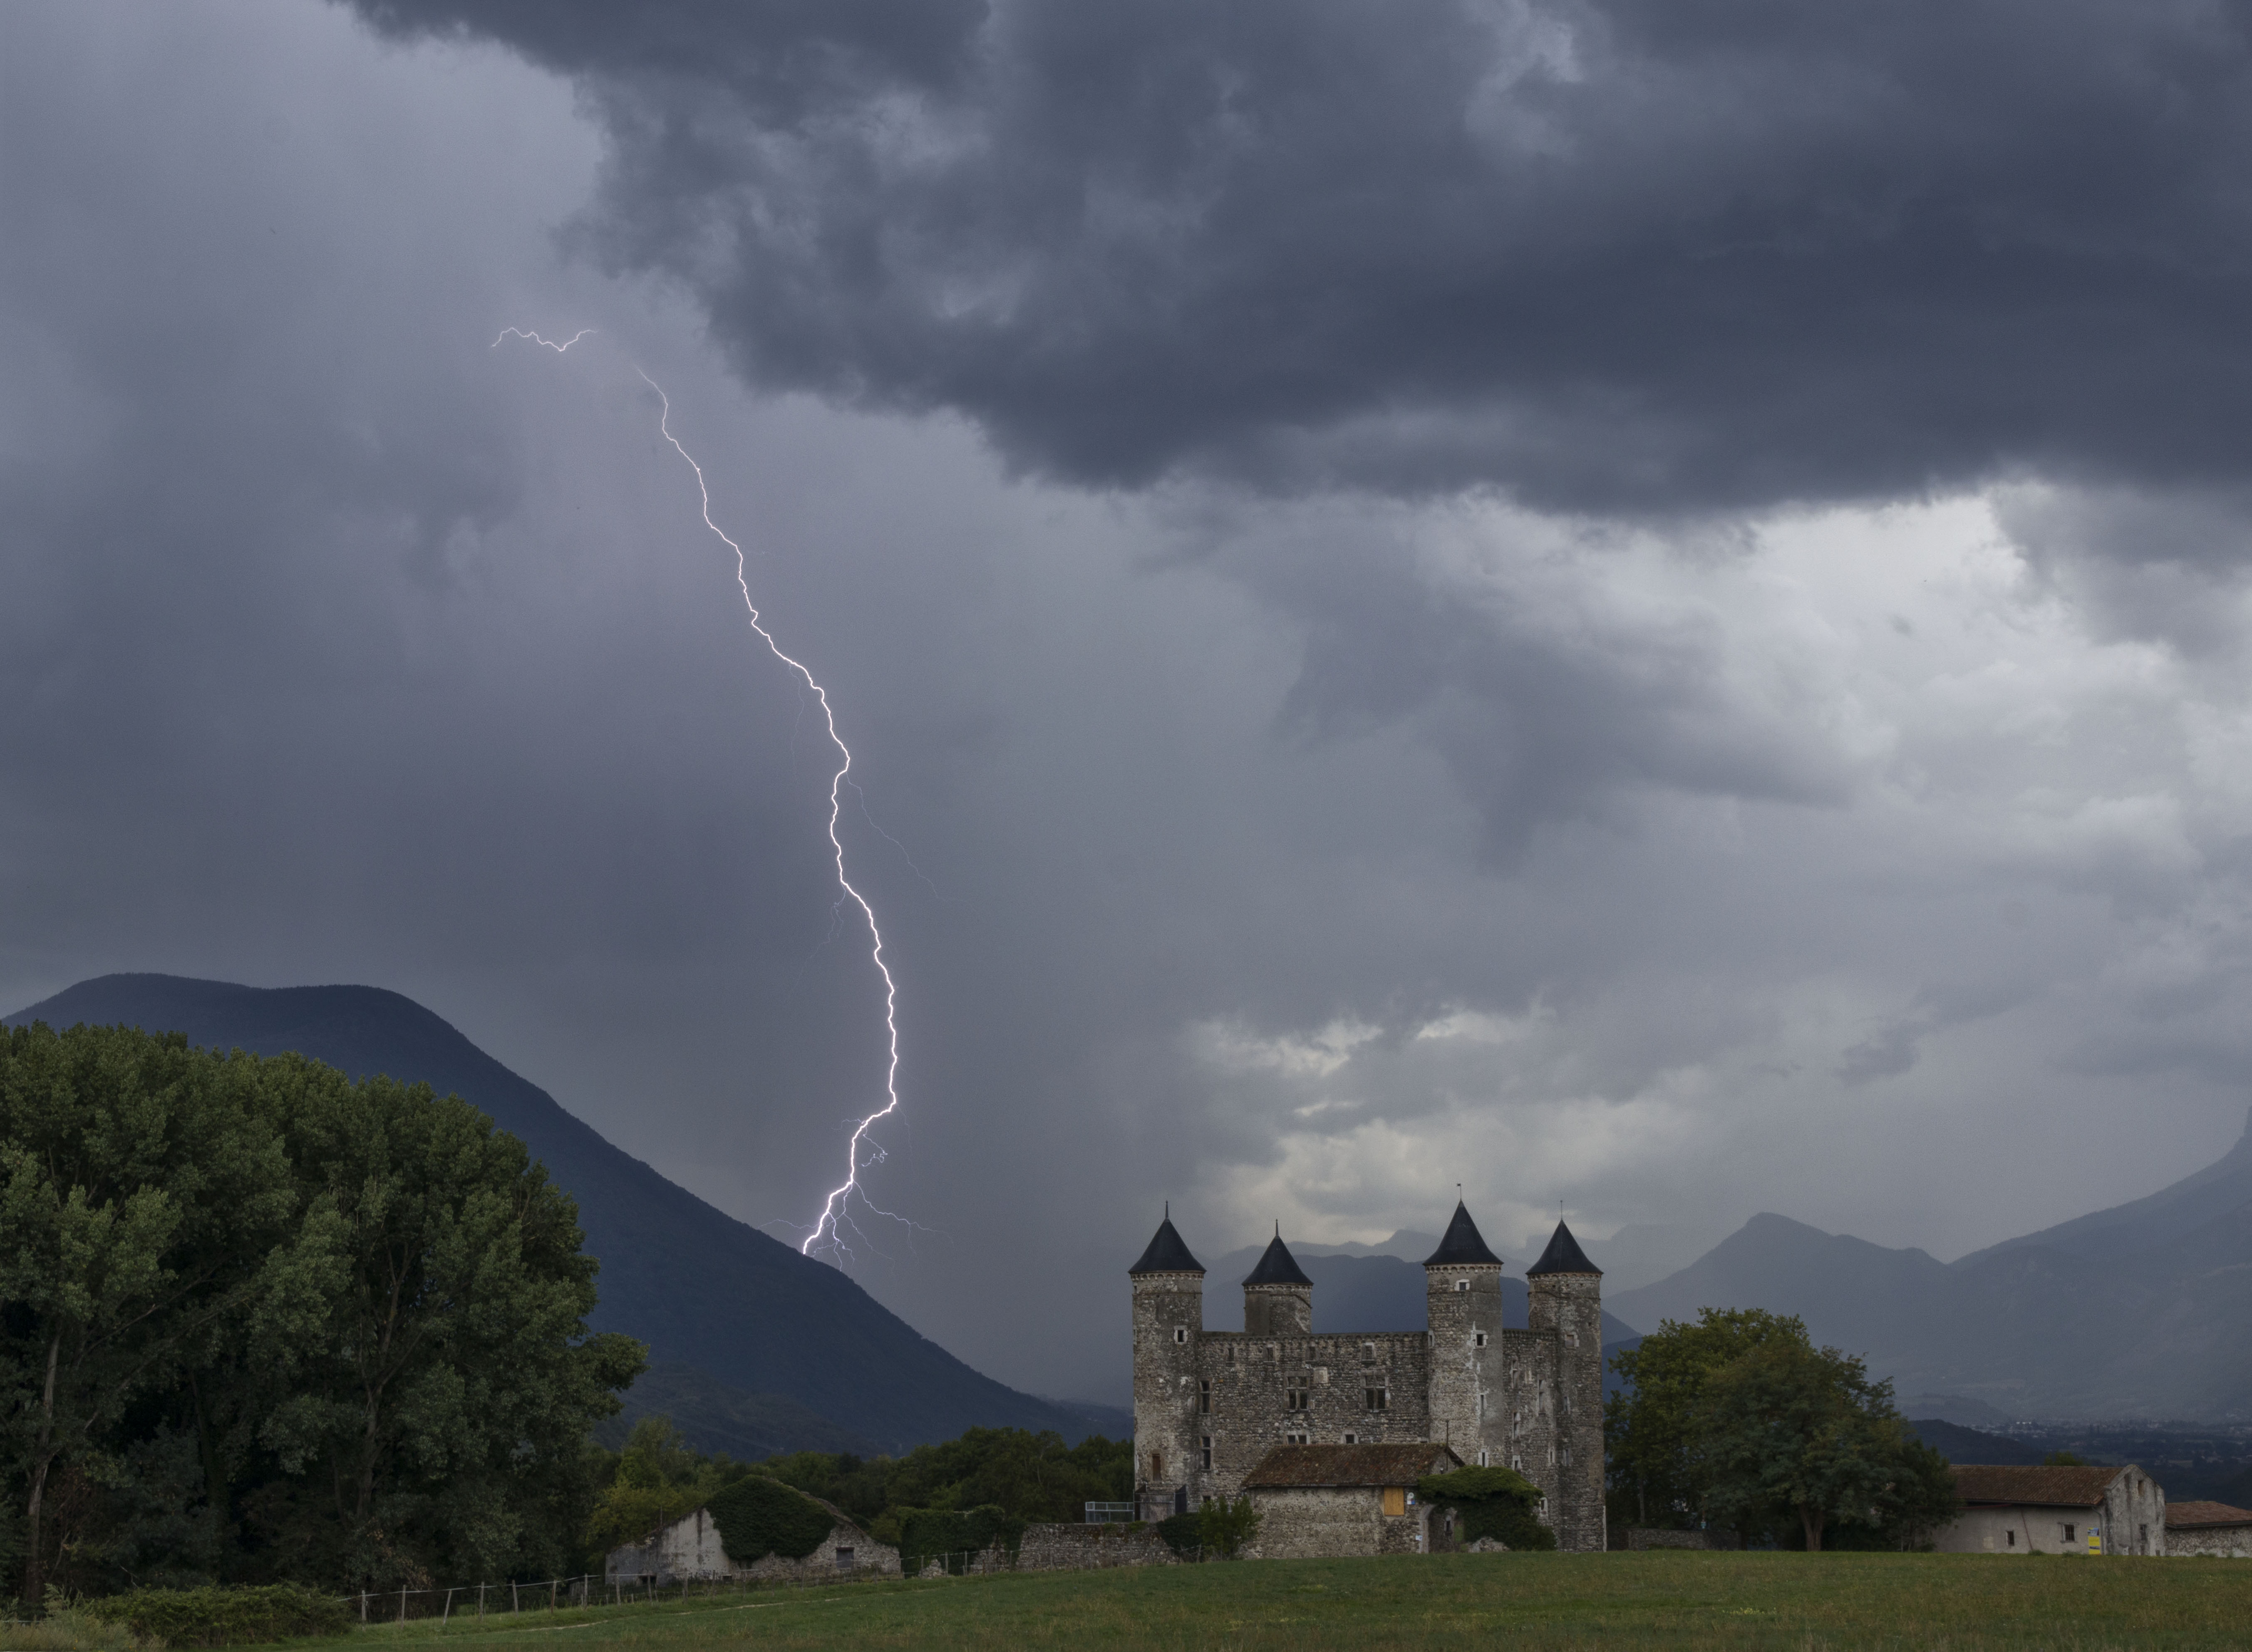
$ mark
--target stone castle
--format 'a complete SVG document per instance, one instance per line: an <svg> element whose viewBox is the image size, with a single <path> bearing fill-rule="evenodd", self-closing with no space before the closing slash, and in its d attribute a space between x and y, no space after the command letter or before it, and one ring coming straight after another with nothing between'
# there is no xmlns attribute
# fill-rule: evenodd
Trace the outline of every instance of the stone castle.
<svg viewBox="0 0 2252 1652"><path fill-rule="evenodd" d="M1514 1468L1545 1494L1540 1513L1567 1551L1604 1549L1601 1275L1561 1221L1540 1260L1528 1270L1529 1326L1503 1329L1502 1260L1489 1251L1466 1208L1459 1203L1440 1246L1426 1262L1428 1330L1419 1334L1314 1331L1311 1283L1277 1234L1244 1284L1244 1330L1236 1333L1203 1329L1204 1271L1166 1217L1131 1270L1136 1515L1153 1519L1241 1493L1246 1478L1276 1446L1438 1443L1450 1447L1465 1463Z"/></svg>

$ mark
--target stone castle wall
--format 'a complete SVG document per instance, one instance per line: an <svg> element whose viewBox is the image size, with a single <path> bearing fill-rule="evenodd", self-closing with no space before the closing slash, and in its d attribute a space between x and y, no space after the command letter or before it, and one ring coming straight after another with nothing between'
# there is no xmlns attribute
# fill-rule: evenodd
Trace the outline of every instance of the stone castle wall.
<svg viewBox="0 0 2252 1652"><path fill-rule="evenodd" d="M1417 1505L1401 1516L1384 1516L1377 1487L1265 1489L1255 1494L1262 1521L1255 1541L1245 1551L1248 1558L1336 1558L1421 1552L1426 1510Z"/></svg>

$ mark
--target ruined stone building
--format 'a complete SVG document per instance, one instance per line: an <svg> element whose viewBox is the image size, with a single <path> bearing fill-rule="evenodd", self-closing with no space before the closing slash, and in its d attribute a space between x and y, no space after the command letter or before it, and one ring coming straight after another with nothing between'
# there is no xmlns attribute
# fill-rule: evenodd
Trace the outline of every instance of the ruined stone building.
<svg viewBox="0 0 2252 1652"><path fill-rule="evenodd" d="M1313 1330L1312 1285L1278 1235L1245 1281L1242 1332L1203 1330L1203 1270L1167 1218L1131 1270L1137 1511L1147 1519L1196 1509L1206 1498L1236 1496L1270 1450L1285 1445L1442 1444L1468 1463L1514 1468L1544 1492L1540 1513L1565 1551L1604 1548L1601 1274L1560 1221L1542 1256L1529 1270L1530 1326L1504 1329L1501 1260L1489 1251L1467 1210L1459 1203L1439 1247L1426 1261L1428 1330L1415 1334Z"/></svg>

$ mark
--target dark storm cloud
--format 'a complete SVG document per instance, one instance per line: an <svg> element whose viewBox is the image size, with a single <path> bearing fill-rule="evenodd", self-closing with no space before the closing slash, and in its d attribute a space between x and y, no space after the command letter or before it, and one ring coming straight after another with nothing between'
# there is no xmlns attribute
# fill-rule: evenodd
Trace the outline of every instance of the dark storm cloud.
<svg viewBox="0 0 2252 1652"><path fill-rule="evenodd" d="M2252 384L2244 178L2252 154L2244 8L2200 0L1932 0L1881 6L1683 0L1070 4L662 5L363 0L384 29L487 33L579 80L606 121L615 153L583 243L614 267L657 270L686 284L747 378L881 407L963 412L1018 465L1081 482L1136 484L1168 471L1213 471L1286 487L1338 482L1409 490L1494 481L1537 504L1638 511L1901 494L2018 467L2162 482L2242 476Z"/></svg>

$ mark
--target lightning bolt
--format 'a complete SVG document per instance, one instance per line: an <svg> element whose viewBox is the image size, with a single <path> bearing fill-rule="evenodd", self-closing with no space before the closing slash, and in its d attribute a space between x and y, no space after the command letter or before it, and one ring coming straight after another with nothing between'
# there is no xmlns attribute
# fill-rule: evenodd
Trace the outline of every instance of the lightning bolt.
<svg viewBox="0 0 2252 1652"><path fill-rule="evenodd" d="M559 344L543 337L536 333L511 327L503 330L496 338L491 348L497 349L507 337L513 336L552 350L560 354L565 353L572 345L597 330L593 329L582 329L571 338Z"/></svg>
<svg viewBox="0 0 2252 1652"><path fill-rule="evenodd" d="M843 790L850 785L865 813L865 799L852 775L853 755L841 735L826 690L803 663L784 652L766 626L748 586L746 550L712 520L708 483L701 466L670 429L670 398L655 379L636 364L635 371L660 399L660 434L689 466L698 483L702 524L735 555L737 583L754 632L779 662L800 677L820 706L827 734L841 760L831 778L826 828L841 895L837 904L857 906L867 927L872 962L882 980L887 1053L883 1106L858 1120L848 1142L846 1177L829 1191L815 1224L798 1248L807 1256L822 1247L841 1260L851 1257L842 1230L860 1231L849 1214L854 1196L872 1212L914 1226L907 1218L874 1205L858 1180L860 1170L884 1159L884 1150L869 1137L872 1128L899 1109L900 1040L897 1022L897 985L885 954L885 943L872 904L851 880L839 831ZM585 328L560 344L512 326L496 337L493 349L512 336L562 354L596 330Z"/></svg>
<svg viewBox="0 0 2252 1652"><path fill-rule="evenodd" d="M872 961L883 981L887 1052L884 1107L860 1119L848 1142L847 1177L829 1192L813 1229L799 1247L809 1256L818 1244L849 1256L840 1231L852 1194L869 1203L858 1181L863 1146L872 1128L900 1107L897 1082L900 1061L896 982L886 960L883 937L872 905L850 879L839 830L843 788L850 783L858 795L858 783L850 780L853 755L839 733L834 711L825 690L804 663L783 651L766 626L747 584L745 549L713 522L707 482L700 465L669 429L670 398L652 378L636 365L636 371L660 398L660 434L692 470L698 484L703 524L736 555L736 578L753 629L777 659L798 676L815 697L824 716L826 731L841 760L831 781L827 828L838 882L845 897L860 910L870 936Z"/></svg>

